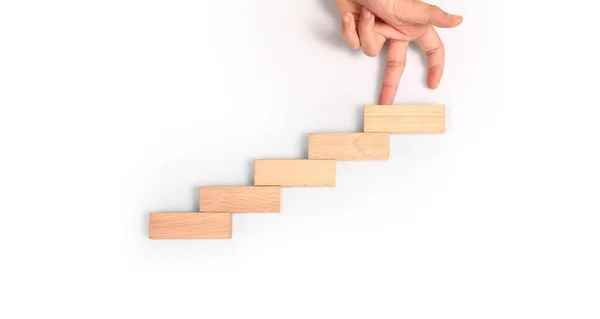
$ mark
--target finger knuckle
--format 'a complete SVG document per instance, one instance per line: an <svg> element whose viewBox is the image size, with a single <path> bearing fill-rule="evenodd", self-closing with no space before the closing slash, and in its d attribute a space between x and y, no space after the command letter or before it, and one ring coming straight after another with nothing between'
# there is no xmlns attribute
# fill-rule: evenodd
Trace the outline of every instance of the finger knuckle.
<svg viewBox="0 0 600 319"><path fill-rule="evenodd" d="M395 18L399 20L403 20L405 16L409 6L411 5L411 3L406 1L393 1L389 7Z"/></svg>
<svg viewBox="0 0 600 319"><path fill-rule="evenodd" d="M386 83L385 82L382 86L382 90L396 91L398 89L398 85Z"/></svg>
<svg viewBox="0 0 600 319"><path fill-rule="evenodd" d="M405 62L401 60L390 60L388 61L387 62L387 67L401 67L405 65Z"/></svg>

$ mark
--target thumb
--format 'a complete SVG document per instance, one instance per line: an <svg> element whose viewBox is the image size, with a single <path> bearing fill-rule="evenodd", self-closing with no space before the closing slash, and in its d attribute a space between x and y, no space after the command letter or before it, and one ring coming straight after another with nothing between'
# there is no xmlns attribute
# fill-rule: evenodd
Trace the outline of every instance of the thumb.
<svg viewBox="0 0 600 319"><path fill-rule="evenodd" d="M421 24L430 24L442 28L448 28L455 27L461 24L463 19L461 16L447 13L436 5L432 5L418 0L409 1L405 0L396 0L394 7L394 16L401 21L405 22Z"/></svg>

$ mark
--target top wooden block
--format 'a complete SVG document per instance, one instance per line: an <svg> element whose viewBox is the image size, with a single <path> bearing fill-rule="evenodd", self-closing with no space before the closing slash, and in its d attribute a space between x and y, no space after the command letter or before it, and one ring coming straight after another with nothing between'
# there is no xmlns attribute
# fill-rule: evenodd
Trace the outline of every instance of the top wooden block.
<svg viewBox="0 0 600 319"><path fill-rule="evenodd" d="M405 133L445 133L446 111L445 105L370 105L364 107L364 132Z"/></svg>

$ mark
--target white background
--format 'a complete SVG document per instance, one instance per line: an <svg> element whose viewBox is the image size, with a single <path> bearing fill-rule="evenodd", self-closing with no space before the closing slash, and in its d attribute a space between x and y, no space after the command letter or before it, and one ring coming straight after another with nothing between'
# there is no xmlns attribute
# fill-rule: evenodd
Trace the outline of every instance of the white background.
<svg viewBox="0 0 600 319"><path fill-rule="evenodd" d="M188 1L74 1L0 1L0 318L190 318L414 318L600 318L599 107L597 74L599 67L592 2L504 1L435 1L446 10L464 15L464 25L454 30L439 30L447 48L446 71L438 91L425 88L423 57L412 49L395 103L445 103L448 109L448 130L444 136L393 136L390 162L339 162L336 188L283 189L283 213L235 215L232 241L152 241L147 238L148 211L197 211L197 185L247 185L252 182L252 159L305 157L307 132L360 131L363 105L376 103L385 55L373 59L346 49L339 33L339 17L329 0Z"/></svg>

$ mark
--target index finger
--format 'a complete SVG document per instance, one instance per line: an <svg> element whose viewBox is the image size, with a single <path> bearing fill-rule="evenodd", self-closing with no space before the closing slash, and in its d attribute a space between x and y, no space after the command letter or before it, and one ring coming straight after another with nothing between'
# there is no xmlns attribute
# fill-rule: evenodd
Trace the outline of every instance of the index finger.
<svg viewBox="0 0 600 319"><path fill-rule="evenodd" d="M401 77L405 68L407 52L409 43L409 41L394 40L390 40L387 57L387 64L378 103L381 105L389 105L393 104Z"/></svg>

